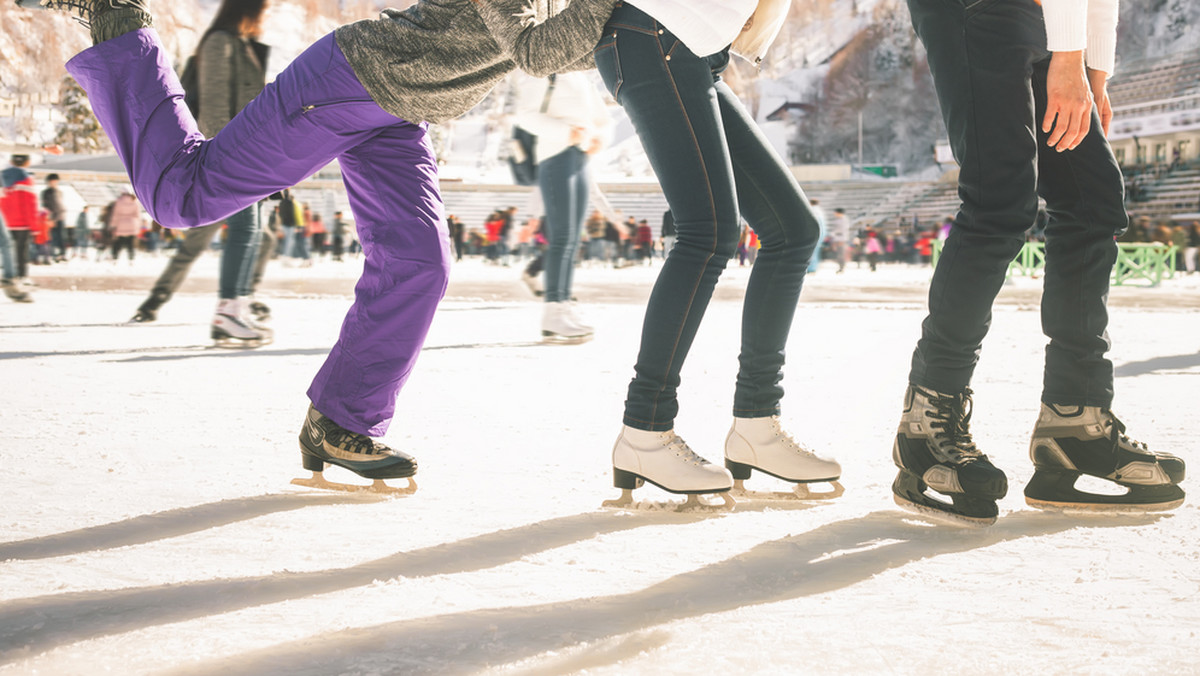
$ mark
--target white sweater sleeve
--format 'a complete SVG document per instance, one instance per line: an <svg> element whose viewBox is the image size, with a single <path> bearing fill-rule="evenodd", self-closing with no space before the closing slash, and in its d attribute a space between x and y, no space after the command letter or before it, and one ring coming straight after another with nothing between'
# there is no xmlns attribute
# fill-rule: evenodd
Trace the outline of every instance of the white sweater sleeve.
<svg viewBox="0 0 1200 676"><path fill-rule="evenodd" d="M1090 0L1088 12L1088 41L1086 55L1087 65L1094 69L1100 70L1111 75L1115 67L1116 33L1119 11L1118 0Z"/></svg>
<svg viewBox="0 0 1200 676"><path fill-rule="evenodd" d="M1042 0L1047 36L1047 46L1050 51L1071 51L1086 50L1086 59L1089 67L1109 73L1113 71L1115 59L1116 28L1118 12L1118 0Z"/></svg>

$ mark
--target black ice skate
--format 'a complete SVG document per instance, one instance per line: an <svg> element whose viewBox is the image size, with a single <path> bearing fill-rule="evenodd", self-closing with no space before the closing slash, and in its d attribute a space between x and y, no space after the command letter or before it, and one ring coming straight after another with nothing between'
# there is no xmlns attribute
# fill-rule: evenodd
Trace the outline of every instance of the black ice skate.
<svg viewBox="0 0 1200 676"><path fill-rule="evenodd" d="M271 312L269 306L262 302L252 299L249 305L249 310L254 320L260 322L261 322L271 319Z"/></svg>
<svg viewBox="0 0 1200 676"><path fill-rule="evenodd" d="M1132 440L1125 435L1125 426L1108 410L1097 407L1067 406L1043 403L1031 440L1030 454L1036 471L1024 491L1028 505L1042 509L1117 512L1148 512L1174 509L1184 502L1185 493L1178 485L1185 477L1185 463L1171 454L1151 452L1145 444ZM1076 487L1076 481L1083 474L1113 482L1116 492L1109 494L1089 493Z"/></svg>
<svg viewBox="0 0 1200 676"><path fill-rule="evenodd" d="M68 13L85 26L91 26L98 14L111 10L134 10L150 14L148 0L16 0L16 6L28 9L42 9L62 11Z"/></svg>
<svg viewBox="0 0 1200 676"><path fill-rule="evenodd" d="M292 479L292 484L320 489L350 491L367 491L395 495L407 495L416 491L417 485L412 478L418 469L415 458L378 442L364 435L345 430L310 405L299 438L304 468L313 472L313 477L306 479ZM340 466L374 482L369 486L327 482L322 475L326 463ZM404 487L389 487L383 479L408 478L408 485Z"/></svg>
<svg viewBox="0 0 1200 676"><path fill-rule="evenodd" d="M972 407L971 391L967 389L958 394L945 394L910 385L905 396L905 408L894 443L893 460L900 470L893 484L894 501L902 507L941 521L971 526L992 525L998 516L997 501L1007 493L1007 478L974 444L969 429Z"/></svg>
<svg viewBox="0 0 1200 676"><path fill-rule="evenodd" d="M157 312L170 298L170 294L162 290L154 290L151 294L138 308L135 314L130 321L132 323L149 323L157 320Z"/></svg>

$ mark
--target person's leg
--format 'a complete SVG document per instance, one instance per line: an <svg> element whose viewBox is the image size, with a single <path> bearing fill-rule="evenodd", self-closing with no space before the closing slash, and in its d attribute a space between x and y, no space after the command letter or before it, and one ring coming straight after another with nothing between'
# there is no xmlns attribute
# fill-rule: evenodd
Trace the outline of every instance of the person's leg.
<svg viewBox="0 0 1200 676"><path fill-rule="evenodd" d="M1042 328L1050 340L1046 350L1042 403L1030 442L1030 454L1036 470L1023 491L1030 506L1054 509L1075 506L1153 511L1172 509L1184 503L1185 493L1178 485L1185 476L1185 461L1173 455L1156 451L1127 437L1125 425L1113 415L1113 364L1104 356L1110 345L1106 329L1108 321L1106 302L1118 248L1113 238L1127 227L1122 176L1102 130L1098 114L1093 112L1090 133L1075 149L1060 153L1044 149L1039 155L1039 191L1047 204L1045 285L1042 301ZM1046 107L1045 86L1048 59L1034 65L1034 89L1039 119ZM1076 486L1081 473L1109 480L1124 490L1094 493ZM1039 132L1038 143L1044 143L1047 135Z"/></svg>
<svg viewBox="0 0 1200 676"><path fill-rule="evenodd" d="M959 190L961 205L931 280L928 314L912 362L903 410L891 453L899 472L892 487L897 502L917 511L984 524L994 523L998 513L996 501L1007 494L1007 478L975 444L969 426L973 405L969 386L990 321L993 301L1005 279L1008 265L1024 244L1024 233L1034 222L1037 212L1036 175L1037 139L1031 73L1033 63L1045 57L1045 30L1040 7L1031 0L974 3L964 7L941 0L908 0L914 27L925 45L952 151L960 165Z"/></svg>
<svg viewBox="0 0 1200 676"><path fill-rule="evenodd" d="M779 420L785 350L809 259L817 240L819 227L810 206L793 174L778 156L740 101L724 83L717 83L720 110L733 167L741 214L761 239L762 249L753 266L744 297L740 353L733 407L734 422L724 444L726 464L736 481L749 479L753 469L796 482L835 481L842 475L839 463L816 456L791 438ZM840 494L840 486L835 486L833 495Z"/></svg>
<svg viewBox="0 0 1200 676"><path fill-rule="evenodd" d="M284 234L280 258L292 258L295 244L295 226L287 225L282 225Z"/></svg>
<svg viewBox="0 0 1200 676"><path fill-rule="evenodd" d="M569 245L571 228L575 213L573 179L583 153L576 148L570 148L539 162L538 183L542 195L545 213L543 228L548 243L543 263L545 274L544 297L545 303L557 303L569 300L566 287L568 280L565 269L571 264L568 257L574 250Z"/></svg>
<svg viewBox="0 0 1200 676"><path fill-rule="evenodd" d="M14 230L9 232L12 236L13 245L16 255L16 278L24 278L28 277L29 253L30 249L31 235L30 230Z"/></svg>
<svg viewBox="0 0 1200 676"><path fill-rule="evenodd" d="M394 414L397 395L413 369L439 301L445 293L450 264L449 242L438 185L436 160L425 126L398 121L338 157L365 255L364 271L355 289L355 301L345 318L338 339L307 393L316 409L345 429L372 437L385 434Z"/></svg>
<svg viewBox="0 0 1200 676"><path fill-rule="evenodd" d="M1006 278L1008 266L1024 244L1024 234L1037 215L1036 168L1037 147L1035 114L1030 77L1032 63L1046 54L1040 8L1031 0L972 4L966 11L939 0L910 0L915 28L925 44L951 147L960 165L959 192L961 205L930 284L929 311L911 364L910 383L944 393L959 393L969 386L990 321L993 301Z"/></svg>
<svg viewBox="0 0 1200 676"><path fill-rule="evenodd" d="M742 215L762 240L762 249L750 275L744 299L739 365L733 408L734 416L748 418L778 415L786 345L807 267L820 230L815 217L795 177L775 152L741 102L723 82L717 85L722 121L732 159L738 202Z"/></svg>
<svg viewBox="0 0 1200 676"><path fill-rule="evenodd" d="M669 32L631 5L617 9L596 52L596 61L607 87L628 113L660 182L675 219L678 232L676 244L662 268L648 302L634 377L629 388L624 417L625 425L639 430L664 431L672 429L678 409L676 392L680 382L680 370L693 341L719 275L734 252L738 235L738 211L732 166L725 140L712 69L707 61L694 55Z"/></svg>
<svg viewBox="0 0 1200 676"><path fill-rule="evenodd" d="M0 216L0 270L2 270L2 278L8 280L17 276L13 253L13 241L9 230L2 216Z"/></svg>
<svg viewBox="0 0 1200 676"><path fill-rule="evenodd" d="M264 276L267 263L271 260L277 245L277 239L274 232L269 228L261 228L260 243L249 285L246 291L246 295L253 295L256 291Z"/></svg>
<svg viewBox="0 0 1200 676"><path fill-rule="evenodd" d="M64 236L64 224L60 221L56 221L51 227L51 249L51 257L57 259L65 255L66 251L66 244Z"/></svg>
<svg viewBox="0 0 1200 676"><path fill-rule="evenodd" d="M261 236L256 204L252 204L226 219L226 237L221 254L221 264L219 280L219 298L230 299L249 295L252 277L261 243Z"/></svg>
<svg viewBox="0 0 1200 676"><path fill-rule="evenodd" d="M570 301L573 296L573 280L581 243L582 230L587 217L591 184L588 167L589 155L579 152L580 161L572 175L571 184L573 213L569 222L570 228L567 234L567 250L565 254L565 263L562 273L565 278L563 289L564 301Z"/></svg>
<svg viewBox="0 0 1200 676"><path fill-rule="evenodd" d="M300 55L219 133L206 141L183 101L183 92L166 53L153 29L141 29L98 44L68 61L67 68L88 94L93 109L123 161L142 206L159 222L168 227L191 227L213 223L307 177L378 128L395 120L372 101L337 48L333 35L324 36Z"/></svg>
<svg viewBox="0 0 1200 676"><path fill-rule="evenodd" d="M1112 269L1118 252L1114 238L1129 226L1124 204L1124 190L1121 172L1102 130L1098 114L1093 114L1091 132L1074 150L1058 153L1044 147L1047 135L1039 130L1038 191L1045 200L1049 221L1046 228L1044 287L1042 302L1042 326L1050 340L1045 352L1043 403L1110 408L1113 398L1113 364L1104 356L1111 345L1107 334L1108 314L1106 306ZM1034 65L1034 90L1039 120L1046 108L1045 81L1049 59Z"/></svg>
<svg viewBox="0 0 1200 676"><path fill-rule="evenodd" d="M188 229L182 237L177 239L179 244L174 254L152 288L150 298L155 301L152 309L156 309L170 299L186 278L192 265L198 256L208 250L213 239L222 227L220 223Z"/></svg>

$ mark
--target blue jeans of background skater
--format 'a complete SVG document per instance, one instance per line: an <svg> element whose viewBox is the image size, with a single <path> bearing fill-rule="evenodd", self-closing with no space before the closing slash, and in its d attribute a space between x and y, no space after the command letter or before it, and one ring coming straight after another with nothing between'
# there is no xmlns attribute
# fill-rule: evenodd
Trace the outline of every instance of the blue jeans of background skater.
<svg viewBox="0 0 1200 676"><path fill-rule="evenodd" d="M348 65L331 33L308 48L215 136L205 140L183 101L183 91L154 29L141 29L89 48L68 62L68 69L89 95L92 106L123 162L139 200L157 221L168 227L193 227L218 221L308 177L334 159L338 159L365 254L364 269L338 339L307 392L315 407L347 430L375 436L385 433L394 414L397 394L409 376L445 288L450 265L449 244L438 187L436 161L425 126L393 117L373 102Z"/></svg>
<svg viewBox="0 0 1200 676"><path fill-rule="evenodd" d="M226 237L222 253L219 286L220 298L227 299L251 295L251 284L261 243L261 230L258 205L254 204L226 218Z"/></svg>
<svg viewBox="0 0 1200 676"><path fill-rule="evenodd" d="M2 214L0 214L0 270L2 270L2 279L11 279L15 277L16 273L16 267L13 254L13 243L9 231Z"/></svg>
<svg viewBox="0 0 1200 676"><path fill-rule="evenodd" d="M815 272L819 267L821 251L821 246L824 241L826 234L826 227L823 219L817 219L818 229L818 235L817 246L815 246L808 264L807 272Z"/></svg>
<svg viewBox="0 0 1200 676"><path fill-rule="evenodd" d="M570 300L577 252L580 244L580 234L587 212L589 194L588 157L581 149L573 146L539 162L538 181L544 204L545 215L543 229L547 242L544 263L545 276L544 297L546 302L565 302Z"/></svg>
<svg viewBox="0 0 1200 676"><path fill-rule="evenodd" d="M1051 339L1046 349L1042 401L1067 405L1111 406L1113 395L1113 364L1103 356L1109 347L1106 304L1117 247L1113 238L1129 224L1123 204L1123 179L1094 110L1089 134L1075 149L1059 153L1048 146L1040 123L1046 109L1046 83L1049 60L1042 9L1032 0L979 0L962 4L946 0L908 0L914 26L926 48L951 147L960 166L959 193L962 203L931 282L928 313L913 359L909 382L941 392L958 393L969 384L991 319L992 302L1006 278L1008 265L1025 244L1025 233L1036 221L1039 194L1045 199L1048 215L1042 317L1043 331Z"/></svg>
<svg viewBox="0 0 1200 676"><path fill-rule="evenodd" d="M624 424L638 429L660 431L671 429L678 411L677 391L682 367L719 276L735 250L740 233L739 212L755 230L763 244L746 289L741 330L741 351L733 405L736 417L758 417L778 414L785 349L809 258L817 240L817 224L807 200L788 167L781 161L744 107L719 76L729 62L728 50L703 58L694 54L656 20L629 4L618 5L594 54L606 87L631 118L665 194L677 227L677 241L666 259L648 301L638 358L625 405Z"/></svg>

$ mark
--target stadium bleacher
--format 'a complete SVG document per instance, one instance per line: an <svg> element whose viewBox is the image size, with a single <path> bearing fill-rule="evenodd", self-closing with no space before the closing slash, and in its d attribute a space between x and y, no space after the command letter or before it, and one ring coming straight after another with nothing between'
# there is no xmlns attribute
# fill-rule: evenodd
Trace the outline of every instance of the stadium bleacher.
<svg viewBox="0 0 1200 676"><path fill-rule="evenodd" d="M909 181L901 179L806 182L801 184L808 197L819 200L826 212L842 207L857 227L873 226L886 229L916 221L929 226L956 212L959 204L955 180ZM1108 87L1117 115L1114 126L1124 118L1136 120L1138 115L1160 114L1184 104L1197 107L1182 112L1200 118L1200 87L1200 54L1188 53L1141 63L1123 64ZM1160 222L1186 213L1200 213L1200 128L1189 155L1171 166L1125 167L1126 176L1137 184L1137 199L1129 202L1130 213ZM447 213L456 215L470 228L481 227L491 211L516 205L520 216L541 210L532 201L531 189L508 185L475 185L448 180L441 185ZM646 219L656 228L668 205L655 182L602 184L601 188L613 208L624 218ZM59 172L89 205L104 206L127 187L127 179L119 173L80 166L76 172L64 167ZM331 197L335 208L351 214L344 188L334 173L309 179L295 188L296 196L319 213L324 212ZM1176 148L1182 139L1177 135L1170 138L1142 138L1142 145L1170 143Z"/></svg>

